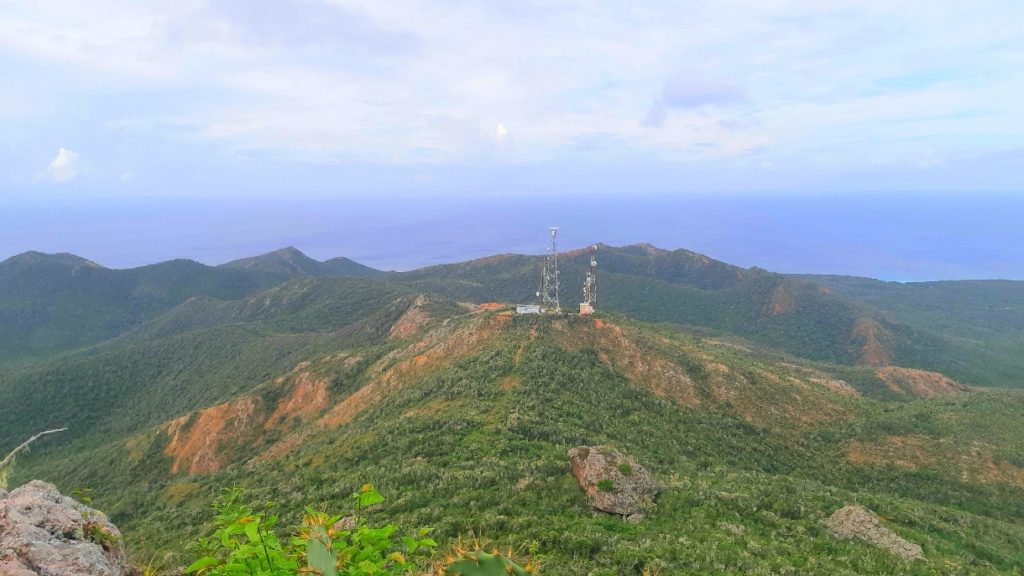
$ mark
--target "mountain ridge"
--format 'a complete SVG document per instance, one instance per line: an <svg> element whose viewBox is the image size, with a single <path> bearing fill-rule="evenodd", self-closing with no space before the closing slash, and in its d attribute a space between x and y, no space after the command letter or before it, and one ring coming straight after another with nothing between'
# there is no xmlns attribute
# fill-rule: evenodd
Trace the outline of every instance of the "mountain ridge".
<svg viewBox="0 0 1024 576"><path fill-rule="evenodd" d="M796 355L832 362L878 365L895 364L946 373L971 385L1024 385L1014 378L1024 367L1024 283L973 281L902 285L842 277L777 274L756 268L740 268L688 250L665 250L646 243L616 247L597 244L599 306L651 322L666 322L740 337ZM0 362L41 357L114 338L194 297L233 300L247 297L296 278L361 277L451 299L472 302L533 302L538 285L540 260L536 255L503 254L404 272L380 272L341 257L319 262L291 247L213 267L183 259L119 271L89 266L80 257L30 254L0 264L0 332L8 332L0 348ZM580 286L589 263L588 249L566 251L561 258L563 297L567 309L574 305L572 286ZM947 304L953 302L1006 302L1012 306L982 312ZM924 309L914 301L933 301L932 309ZM86 327L70 338L70 326ZM927 289L928 298L918 298L919 291Z"/></svg>
<svg viewBox="0 0 1024 576"><path fill-rule="evenodd" d="M379 275L383 272L358 263L345 257L336 257L323 261L318 261L306 255L293 246L280 249L252 257L238 259L219 265L218 267L250 270L287 277L304 276L329 276L370 277Z"/></svg>

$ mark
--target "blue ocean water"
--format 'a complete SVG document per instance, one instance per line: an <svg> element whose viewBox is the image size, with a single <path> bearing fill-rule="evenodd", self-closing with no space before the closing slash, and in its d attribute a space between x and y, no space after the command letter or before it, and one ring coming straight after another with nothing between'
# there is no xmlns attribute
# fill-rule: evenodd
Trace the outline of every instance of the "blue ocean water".
<svg viewBox="0 0 1024 576"><path fill-rule="evenodd" d="M438 198L434 197L208 199L186 198L139 198L98 200L11 198L0 200L0 259L27 250L76 253L110 267L131 267L176 258L191 258L211 265L291 245L318 259L344 255L376 268L401 270L507 252L542 253L546 245L548 225L560 225L560 245L567 249L602 242L613 245L646 242L665 248L686 248L744 267L756 266L781 272L850 274L902 281L941 279L988 278L1024 279L1024 194L891 194L631 195L599 196Z"/></svg>

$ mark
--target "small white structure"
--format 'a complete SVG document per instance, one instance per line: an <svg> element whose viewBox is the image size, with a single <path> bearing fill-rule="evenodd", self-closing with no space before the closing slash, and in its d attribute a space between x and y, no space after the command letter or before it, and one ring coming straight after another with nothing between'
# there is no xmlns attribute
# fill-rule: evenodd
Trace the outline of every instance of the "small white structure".
<svg viewBox="0 0 1024 576"><path fill-rule="evenodd" d="M516 314L541 314L542 311L540 305L533 304L535 305L518 305L516 308Z"/></svg>

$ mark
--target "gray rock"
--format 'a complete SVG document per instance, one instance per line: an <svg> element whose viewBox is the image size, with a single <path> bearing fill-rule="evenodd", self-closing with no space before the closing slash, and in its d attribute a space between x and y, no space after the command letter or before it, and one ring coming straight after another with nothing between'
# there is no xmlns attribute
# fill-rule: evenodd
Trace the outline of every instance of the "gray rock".
<svg viewBox="0 0 1024 576"><path fill-rule="evenodd" d="M569 455L573 474L588 497L592 506L602 511L620 514L634 523L642 520L644 511L653 504L653 500L661 488L646 469L635 461L612 448L604 446L584 446L571 449Z"/></svg>
<svg viewBox="0 0 1024 576"><path fill-rule="evenodd" d="M63 495L53 485L40 481L33 481L0 497L0 576L134 576L138 573L128 562L121 543L121 534L104 514Z"/></svg>
<svg viewBox="0 0 1024 576"><path fill-rule="evenodd" d="M831 532L837 537L846 539L850 538L859 539L884 549L906 560L924 559L922 548L918 545L904 539L888 528L882 525L878 517L872 512L860 506L854 505L848 505L834 512L826 522Z"/></svg>

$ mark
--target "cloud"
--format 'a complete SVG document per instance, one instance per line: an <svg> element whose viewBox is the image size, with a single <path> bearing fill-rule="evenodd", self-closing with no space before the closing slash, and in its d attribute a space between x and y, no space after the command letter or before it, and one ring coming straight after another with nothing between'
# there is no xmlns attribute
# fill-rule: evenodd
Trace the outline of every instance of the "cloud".
<svg viewBox="0 0 1024 576"><path fill-rule="evenodd" d="M207 4L207 15L220 19L238 34L244 43L264 45L274 43L286 48L316 48L353 50L365 54L401 54L419 47L419 38L405 31L390 30L369 18L359 10L318 0L264 0L257 3L250 0L214 0ZM193 23L184 24L179 36L187 38Z"/></svg>
<svg viewBox="0 0 1024 576"><path fill-rule="evenodd" d="M707 78L696 72L680 72L666 81L659 96L655 98L644 119L644 124L653 127L663 126L670 111L674 109L695 109L715 105L728 105L745 102L747 98L746 90L740 86L720 80Z"/></svg>
<svg viewBox="0 0 1024 576"><path fill-rule="evenodd" d="M56 182L62 183L71 181L77 177L80 169L79 155L71 150L61 147L58 151L56 156L49 164L47 168L47 174Z"/></svg>
<svg viewBox="0 0 1024 576"><path fill-rule="evenodd" d="M210 178L225 176L235 165L217 158L267 158L277 162L359 165L352 170L373 179L395 164L492 165L497 154L509 163L588 162L595 166L642 157L705 166L730 174L742 163L770 162L800 175L809 162L824 170L853 170L892 160L907 168L968 153L987 153L1022 146L1022 136L1008 127L1024 124L1024 102L1018 97L1024 77L1024 38L1007 23L1024 15L1024 2L989 0L921 12L917 4L876 0L776 0L763 2L694 0L682 11L672 3L544 2L537 0L370 2L363 0L196 0L160 2L50 0L24 3L0 17L0 70L22 80L0 87L0 150L47 150L55 126L74 134L96 165L132 166L148 182L173 181L178 167L210 162ZM266 169L288 179L286 164L266 163ZM81 175L88 168L71 160L73 173ZM0 181L14 171L0 169ZM20 163L38 165L29 155Z"/></svg>

